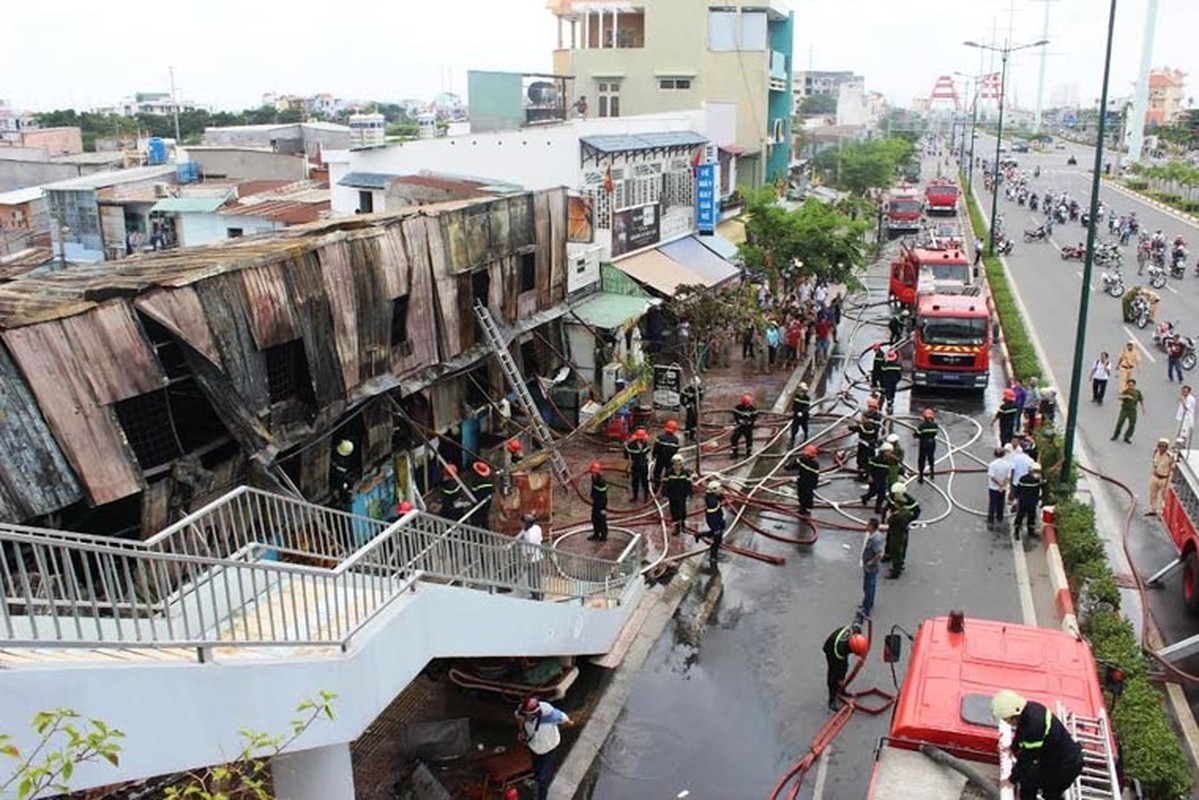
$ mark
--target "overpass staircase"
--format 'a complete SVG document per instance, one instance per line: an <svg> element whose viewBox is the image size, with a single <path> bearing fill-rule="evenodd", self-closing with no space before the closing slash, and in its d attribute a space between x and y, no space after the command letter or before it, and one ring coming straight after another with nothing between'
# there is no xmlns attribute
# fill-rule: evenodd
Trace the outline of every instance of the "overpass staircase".
<svg viewBox="0 0 1199 800"><path fill-rule="evenodd" d="M37 712L67 706L126 732L121 766L79 765L74 789L216 764L238 751L237 730L285 731L296 703L323 690L336 693L337 720L306 732L296 749L352 741L432 658L519 655L583 655L608 651L639 595L642 542L634 538L618 559L608 560L518 542L509 537L414 510L391 524L243 486L144 541L0 524L0 690L8 699L0 713L0 732L14 735L17 746L30 746L28 723ZM228 718L227 730L213 731L211 715L220 708Z"/></svg>

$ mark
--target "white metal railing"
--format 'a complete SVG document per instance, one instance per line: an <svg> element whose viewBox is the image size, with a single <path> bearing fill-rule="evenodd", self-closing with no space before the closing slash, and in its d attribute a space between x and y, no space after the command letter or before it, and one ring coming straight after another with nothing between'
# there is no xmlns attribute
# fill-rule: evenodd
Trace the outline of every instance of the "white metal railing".
<svg viewBox="0 0 1199 800"><path fill-rule="evenodd" d="M418 580L430 580L484 590L525 591L559 599L620 601L625 585L636 577L642 555L641 539L634 540L616 562L526 545L504 536L414 510L392 525L242 486L144 542L14 526L0 526L0 647L119 647L192 648L329 645L345 647L351 637Z"/></svg>

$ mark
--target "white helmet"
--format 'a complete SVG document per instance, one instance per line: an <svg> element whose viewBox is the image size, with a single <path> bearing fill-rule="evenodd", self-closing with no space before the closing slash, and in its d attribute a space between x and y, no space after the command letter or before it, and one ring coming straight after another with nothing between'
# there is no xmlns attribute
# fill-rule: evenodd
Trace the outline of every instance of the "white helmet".
<svg viewBox="0 0 1199 800"><path fill-rule="evenodd" d="M672 456L672 463L683 463L683 456L677 453Z"/></svg>
<svg viewBox="0 0 1199 800"><path fill-rule="evenodd" d="M1034 462L1029 466L1030 470L1034 473L1040 473L1042 469L1040 462Z"/></svg>
<svg viewBox="0 0 1199 800"><path fill-rule="evenodd" d="M906 493L906 486L903 482L897 481L891 485L890 490L893 495L902 494Z"/></svg>
<svg viewBox="0 0 1199 800"><path fill-rule="evenodd" d="M892 433L886 437L886 442L894 444L899 442L900 438L898 434Z"/></svg>
<svg viewBox="0 0 1199 800"><path fill-rule="evenodd" d="M798 386L798 390L801 392L806 392L810 388L806 382L801 382Z"/></svg>
<svg viewBox="0 0 1199 800"><path fill-rule="evenodd" d="M713 480L708 482L707 486L707 490L711 492L717 492L721 490L722 486L719 480Z"/></svg>

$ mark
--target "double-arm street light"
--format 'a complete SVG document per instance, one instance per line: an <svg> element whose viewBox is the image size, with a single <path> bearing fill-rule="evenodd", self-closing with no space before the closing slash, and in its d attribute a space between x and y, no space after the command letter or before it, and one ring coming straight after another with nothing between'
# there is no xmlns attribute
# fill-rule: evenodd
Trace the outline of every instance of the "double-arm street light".
<svg viewBox="0 0 1199 800"><path fill-rule="evenodd" d="M995 247L997 212L997 204L1000 150L1003 127L1006 74L1008 60L1011 53L1030 48L1042 46L1049 43L1046 38L1039 41L1013 46L1006 43L1002 46L983 44L972 41L962 42L966 46L996 52L1001 55L1002 63L1000 79L998 127L996 135L996 146L992 185L992 206L989 236L989 254L994 257L996 251Z"/></svg>
<svg viewBox="0 0 1199 800"><path fill-rule="evenodd" d="M972 179L974 168L975 138L977 126L978 104L978 95L983 75L971 75L960 72L953 72L955 76L966 78L970 81L970 90L968 96L972 104L972 111L970 125L970 140L968 162L966 154L967 150L964 131L961 146L961 156L959 161L966 164L966 194L972 197Z"/></svg>

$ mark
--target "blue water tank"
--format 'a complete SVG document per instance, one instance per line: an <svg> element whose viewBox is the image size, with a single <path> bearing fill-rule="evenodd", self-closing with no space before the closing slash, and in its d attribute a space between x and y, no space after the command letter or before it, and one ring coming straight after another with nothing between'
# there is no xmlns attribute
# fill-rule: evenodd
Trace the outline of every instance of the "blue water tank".
<svg viewBox="0 0 1199 800"><path fill-rule="evenodd" d="M147 152L149 165L160 165L167 162L167 149L165 141L159 137L151 137L147 143Z"/></svg>
<svg viewBox="0 0 1199 800"><path fill-rule="evenodd" d="M177 165L177 181L181 184L195 182L199 180L199 166L198 162L190 161L185 162L179 162Z"/></svg>

